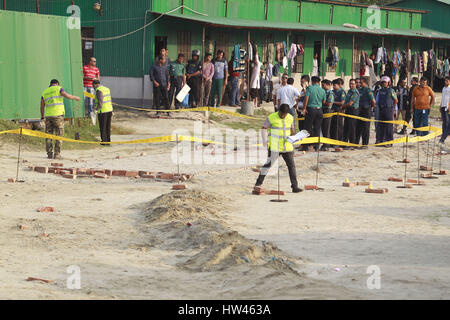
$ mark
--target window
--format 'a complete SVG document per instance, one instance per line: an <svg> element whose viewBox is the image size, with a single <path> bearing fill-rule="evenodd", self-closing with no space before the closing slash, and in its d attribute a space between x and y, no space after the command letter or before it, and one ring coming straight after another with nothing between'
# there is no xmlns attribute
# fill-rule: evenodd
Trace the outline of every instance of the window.
<svg viewBox="0 0 450 320"><path fill-rule="evenodd" d="M355 40L353 54L353 70L354 74L356 71L359 75L360 71L360 65L361 47L361 43L362 39L357 37L355 37Z"/></svg>
<svg viewBox="0 0 450 320"><path fill-rule="evenodd" d="M220 50L224 51L224 58L228 60L230 58L228 57L229 51L229 33L227 32L219 32L216 34L216 38L215 49L216 49L215 56L218 50Z"/></svg>
<svg viewBox="0 0 450 320"><path fill-rule="evenodd" d="M294 61L295 63L292 71L295 73L303 73L304 71L304 55L297 55L294 59ZM294 42L295 44L305 46L305 36L297 35L295 35L294 38Z"/></svg>
<svg viewBox="0 0 450 320"><path fill-rule="evenodd" d="M186 60L190 59L191 55L191 32L187 31L182 31L178 32L178 40L177 42L178 46L178 50L177 55L180 53L184 54Z"/></svg>
<svg viewBox="0 0 450 320"><path fill-rule="evenodd" d="M329 37L328 40L328 48L332 48L337 46L337 42L336 38L332 37ZM327 62L327 72L336 72L337 66L338 65L332 66L330 66L329 62ZM327 51L327 55L328 57L328 53Z"/></svg>

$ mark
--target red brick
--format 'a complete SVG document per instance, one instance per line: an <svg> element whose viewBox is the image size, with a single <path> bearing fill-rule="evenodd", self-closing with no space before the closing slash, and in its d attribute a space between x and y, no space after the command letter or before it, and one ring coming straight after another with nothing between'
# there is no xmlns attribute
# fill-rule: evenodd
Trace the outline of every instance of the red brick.
<svg viewBox="0 0 450 320"><path fill-rule="evenodd" d="M72 175L72 171L70 170L55 170L55 174L57 172L59 172L59 174L64 175Z"/></svg>
<svg viewBox="0 0 450 320"><path fill-rule="evenodd" d="M39 209L38 207L37 212L54 212L55 210L55 208L53 207L42 207L40 208Z"/></svg>
<svg viewBox="0 0 450 320"><path fill-rule="evenodd" d="M343 148L335 148L334 152L343 152Z"/></svg>
<svg viewBox="0 0 450 320"><path fill-rule="evenodd" d="M393 182L401 182L405 181L401 178L390 177L389 176L388 181Z"/></svg>
<svg viewBox="0 0 450 320"><path fill-rule="evenodd" d="M34 169L36 172L43 173L48 173L48 167L35 167Z"/></svg>
<svg viewBox="0 0 450 320"><path fill-rule="evenodd" d="M407 159L403 159L402 163L410 163L411 161Z"/></svg>
<svg viewBox="0 0 450 320"><path fill-rule="evenodd" d="M37 237L45 237L43 238L49 237L49 234L48 234L44 232L44 233L39 234Z"/></svg>
<svg viewBox="0 0 450 320"><path fill-rule="evenodd" d="M286 193L283 191L271 190L267 193L270 195L283 195L283 197Z"/></svg>
<svg viewBox="0 0 450 320"><path fill-rule="evenodd" d="M153 174L151 172L147 171L140 171L138 172L139 176L148 175Z"/></svg>
<svg viewBox="0 0 450 320"><path fill-rule="evenodd" d="M159 176L160 179L166 180L170 180L174 179L174 174L165 173L161 173Z"/></svg>
<svg viewBox="0 0 450 320"><path fill-rule="evenodd" d="M252 168L252 171L255 172L259 173L261 170L262 169L256 168Z"/></svg>
<svg viewBox="0 0 450 320"><path fill-rule="evenodd" d="M18 229L23 231L24 230L29 229L29 227L24 225L18 225Z"/></svg>
<svg viewBox="0 0 450 320"><path fill-rule="evenodd" d="M75 180L77 177L76 175L72 174L62 174L62 177L69 179Z"/></svg>
<svg viewBox="0 0 450 320"><path fill-rule="evenodd" d="M134 177L139 176L139 172L137 171L126 171L126 175L124 176L129 177Z"/></svg>
<svg viewBox="0 0 450 320"><path fill-rule="evenodd" d="M141 178L150 179L154 179L157 177L155 175L151 174L147 175L142 175Z"/></svg>
<svg viewBox="0 0 450 320"><path fill-rule="evenodd" d="M421 177L424 178L428 178L432 177L432 174L428 173L426 174L421 174Z"/></svg>
<svg viewBox="0 0 450 320"><path fill-rule="evenodd" d="M412 183L417 184L418 182L418 180L416 179L407 179L407 183Z"/></svg>
<svg viewBox="0 0 450 320"><path fill-rule="evenodd" d="M51 166L56 167L62 167L65 166L61 163L51 163Z"/></svg>
<svg viewBox="0 0 450 320"><path fill-rule="evenodd" d="M343 187L349 187L349 188L357 186L356 185L356 183L352 183L348 182L350 183L344 182L343 185Z"/></svg>
<svg viewBox="0 0 450 320"><path fill-rule="evenodd" d="M102 169L91 169L91 174L94 175L97 173L105 174L106 172L106 170Z"/></svg>
<svg viewBox="0 0 450 320"><path fill-rule="evenodd" d="M420 170L425 171L432 171L433 170L432 167L422 166L424 165L420 166Z"/></svg>
<svg viewBox="0 0 450 320"><path fill-rule="evenodd" d="M120 156L118 154L115 159L120 159Z"/></svg>
<svg viewBox="0 0 450 320"><path fill-rule="evenodd" d="M113 170L112 175L113 176L121 176L125 177L127 173L127 171L125 170Z"/></svg>
<svg viewBox="0 0 450 320"><path fill-rule="evenodd" d="M368 193L379 194L383 194L387 192L386 190L388 189L366 189L365 192Z"/></svg>
<svg viewBox="0 0 450 320"><path fill-rule="evenodd" d="M368 186L372 183L369 182L357 182L357 186Z"/></svg>
<svg viewBox="0 0 450 320"><path fill-rule="evenodd" d="M318 186L314 185L305 185L304 189L307 190L317 190L319 189Z"/></svg>
<svg viewBox="0 0 450 320"><path fill-rule="evenodd" d="M183 190L187 188L186 185L183 185L179 184L177 185L173 185L172 190Z"/></svg>
<svg viewBox="0 0 450 320"><path fill-rule="evenodd" d="M414 187L413 186L412 184L405 184L405 187L410 189Z"/></svg>
<svg viewBox="0 0 450 320"><path fill-rule="evenodd" d="M7 181L10 183L15 183L16 181L16 179L14 178L9 178Z"/></svg>
<svg viewBox="0 0 450 320"><path fill-rule="evenodd" d="M100 173L98 172L94 174L94 178L109 179L109 176L104 173Z"/></svg>
<svg viewBox="0 0 450 320"><path fill-rule="evenodd" d="M253 195L262 195L266 193L266 190L259 187L255 187L252 192Z"/></svg>
<svg viewBox="0 0 450 320"><path fill-rule="evenodd" d="M447 171L445 170L440 170L439 175L447 175Z"/></svg>
<svg viewBox="0 0 450 320"><path fill-rule="evenodd" d="M46 283L50 283L53 281L51 280L42 279L40 278L28 277L26 281L40 281Z"/></svg>
<svg viewBox="0 0 450 320"><path fill-rule="evenodd" d="M91 173L90 169L82 168L77 168L77 174L82 175L89 175Z"/></svg>

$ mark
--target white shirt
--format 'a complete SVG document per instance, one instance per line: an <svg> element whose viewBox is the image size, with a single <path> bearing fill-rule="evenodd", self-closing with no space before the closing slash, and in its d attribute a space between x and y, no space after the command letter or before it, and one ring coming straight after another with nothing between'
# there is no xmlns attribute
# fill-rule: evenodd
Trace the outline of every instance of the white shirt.
<svg viewBox="0 0 450 320"><path fill-rule="evenodd" d="M257 54L256 55L256 60L257 60L254 64L254 66L252 70L251 82L250 87L252 89L259 89L260 87L260 75L261 67L262 63L261 63Z"/></svg>
<svg viewBox="0 0 450 320"><path fill-rule="evenodd" d="M444 87L442 91L442 97L441 106L443 109L444 107L446 111L448 111L448 107L450 102L450 86L446 87Z"/></svg>
<svg viewBox="0 0 450 320"><path fill-rule="evenodd" d="M313 76L317 76L319 75L318 64L318 59L314 59L313 62Z"/></svg>
<svg viewBox="0 0 450 320"><path fill-rule="evenodd" d="M296 88L291 85L287 85L285 86L280 88L277 93L277 100L281 100L281 101L280 105L284 104L288 104L292 109L296 104L296 97L300 97L300 93Z"/></svg>

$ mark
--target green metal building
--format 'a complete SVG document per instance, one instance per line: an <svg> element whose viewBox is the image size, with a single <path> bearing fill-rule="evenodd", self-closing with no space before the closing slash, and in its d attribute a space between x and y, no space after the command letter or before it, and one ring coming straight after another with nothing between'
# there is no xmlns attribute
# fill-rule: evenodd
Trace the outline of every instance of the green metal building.
<svg viewBox="0 0 450 320"><path fill-rule="evenodd" d="M22 12L0 11L0 107L0 119L40 118L40 98L43 91L49 86L50 80L56 78L63 84L67 92L81 97L83 93L82 74L80 67L82 61L80 29L71 29L67 28L68 17L40 15ZM78 102L65 100L66 117L71 118L84 116L83 101Z"/></svg>
<svg viewBox="0 0 450 320"><path fill-rule="evenodd" d="M311 74L313 67L313 55L318 52L320 59L320 75L329 79L340 77L350 78L359 75L361 50L371 53L379 47L385 47L389 55L395 50L425 51L434 48L445 48L439 52L439 59L449 56L450 36L447 22L442 22L437 25L425 24L429 16L434 21L435 10L424 9L423 3L436 1L422 1L414 8L380 7L378 11L371 11L369 6L339 1L315 0L308 1L288 0L138 0L132 1L110 0L39 0L39 11L44 14L71 15L74 5L80 8L83 55L85 63L91 55L96 56L103 82L111 88L116 99L136 99L136 103L144 98L147 105L152 95L152 87L148 78L149 69L161 47L167 47L172 61L180 51L189 57L192 49L199 49L203 53L223 49L228 60L236 43L246 49L249 38L257 44L260 56L273 44L285 41L288 51L292 43L304 45L305 54L296 58L290 72L297 78L302 74ZM6 10L37 11L36 0L24 0L18 1L6 0ZM340 62L334 67L329 67L325 62L328 46L338 46ZM103 9L97 12L93 7L97 1ZM151 22L148 28L142 28Z"/></svg>

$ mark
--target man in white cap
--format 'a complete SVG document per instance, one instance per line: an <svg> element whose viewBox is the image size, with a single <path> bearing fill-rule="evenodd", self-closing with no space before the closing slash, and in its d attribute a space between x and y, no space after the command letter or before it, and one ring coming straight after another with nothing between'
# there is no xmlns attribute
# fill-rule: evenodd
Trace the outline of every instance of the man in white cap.
<svg viewBox="0 0 450 320"><path fill-rule="evenodd" d="M376 99L376 103L379 110L379 120L384 121L393 121L394 117L394 108L398 103L397 95L394 90L389 85L391 81L388 76L383 76L381 80L382 84L382 88L378 91ZM394 140L393 139L393 124L383 123L379 122L376 137L376 143L380 143ZM385 147L392 147L392 144L388 145Z"/></svg>

